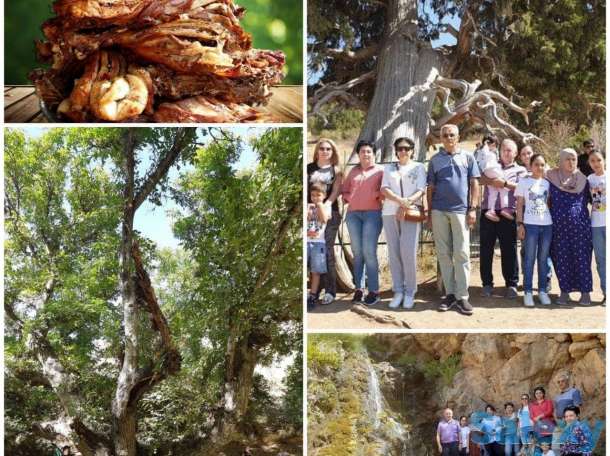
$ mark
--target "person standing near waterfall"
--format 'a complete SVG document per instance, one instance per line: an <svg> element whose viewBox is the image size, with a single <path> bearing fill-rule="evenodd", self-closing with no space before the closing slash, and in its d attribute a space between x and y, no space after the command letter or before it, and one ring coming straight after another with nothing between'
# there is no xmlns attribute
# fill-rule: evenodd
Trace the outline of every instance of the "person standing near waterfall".
<svg viewBox="0 0 610 456"><path fill-rule="evenodd" d="M437 427L436 440L439 451L442 456L459 456L460 430L460 425L457 421L453 419L453 411L449 408L445 408L443 412L443 418L439 423Z"/></svg>

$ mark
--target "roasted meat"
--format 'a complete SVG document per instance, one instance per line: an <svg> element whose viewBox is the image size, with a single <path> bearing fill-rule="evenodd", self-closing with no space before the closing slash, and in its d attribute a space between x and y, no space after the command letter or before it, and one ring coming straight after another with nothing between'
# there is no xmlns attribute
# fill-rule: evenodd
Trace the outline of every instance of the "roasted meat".
<svg viewBox="0 0 610 456"><path fill-rule="evenodd" d="M252 107L268 102L269 86L280 83L283 77L284 54L279 51L252 50L251 36L238 23L244 11L231 0L58 0L52 5L57 16L42 24L46 41L37 43L38 59L51 64L51 69L33 71L29 77L34 81L38 95L51 110L56 107L59 115L75 121L128 121L141 118L194 120L204 118L219 121L251 121L260 118L260 112Z"/></svg>
<svg viewBox="0 0 610 456"><path fill-rule="evenodd" d="M271 120L258 110L248 105L228 102L221 102L215 99L202 96L197 96L170 103L162 103L154 113L154 119L158 122L176 123L181 122L214 123L257 122L263 122Z"/></svg>

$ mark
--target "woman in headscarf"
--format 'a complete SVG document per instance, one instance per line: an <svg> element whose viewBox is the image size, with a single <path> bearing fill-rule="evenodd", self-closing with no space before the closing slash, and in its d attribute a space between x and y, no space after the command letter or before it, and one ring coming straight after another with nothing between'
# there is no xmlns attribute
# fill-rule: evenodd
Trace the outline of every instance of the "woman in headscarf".
<svg viewBox="0 0 610 456"><path fill-rule="evenodd" d="M592 238L591 223L588 210L589 187L587 179L577 168L577 154L573 149L568 148L561 150L559 166L547 172L547 179L550 183L550 208L553 225L553 235L551 247L551 255L561 291L557 304L569 304L569 293L576 291L581 293L579 302L582 306L591 304L592 278L591 264L592 258Z"/></svg>

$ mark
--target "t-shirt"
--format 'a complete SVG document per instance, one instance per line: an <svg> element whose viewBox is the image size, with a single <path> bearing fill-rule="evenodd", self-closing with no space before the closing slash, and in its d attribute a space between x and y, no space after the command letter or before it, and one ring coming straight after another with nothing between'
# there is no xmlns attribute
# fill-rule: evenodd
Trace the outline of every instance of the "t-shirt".
<svg viewBox="0 0 610 456"><path fill-rule="evenodd" d="M461 440L460 448L468 448L469 446L469 442L470 430L469 426L465 426L460 428L460 442Z"/></svg>
<svg viewBox="0 0 610 456"><path fill-rule="evenodd" d="M587 178L589 182L589 186L592 200L591 223L591 227L605 227L605 220L606 198L605 191L605 175L598 176L595 174L590 174Z"/></svg>
<svg viewBox="0 0 610 456"><path fill-rule="evenodd" d="M515 192L515 196L519 196L524 198L524 212L523 221L525 224L538 225L551 225L552 221L550 211L547 204L550 186L548 181L544 178L536 179L532 177L525 177L518 182Z"/></svg>
<svg viewBox="0 0 610 456"><path fill-rule="evenodd" d="M458 422L453 419L446 421L444 419L439 422L437 427L437 431L439 434L441 443L445 443L458 442L459 438L460 426Z"/></svg>
<svg viewBox="0 0 610 456"><path fill-rule="evenodd" d="M555 416L559 419L562 419L565 408L572 405L579 406L583 405L582 404L581 392L577 389L572 387L559 394L553 399L554 403Z"/></svg>
<svg viewBox="0 0 610 456"><path fill-rule="evenodd" d="M439 152L430 159L427 176L427 183L434 186L434 191L432 199L431 209L434 210L457 213L466 213L468 206L469 183L471 178L476 178L480 177L480 171L473 154L460 149L451 155L442 147Z"/></svg>
<svg viewBox="0 0 610 456"><path fill-rule="evenodd" d="M365 169L358 165L351 169L343 183L341 188L341 192L344 202L349 203L348 212L355 211L372 211L381 210L380 191L383 174L383 168L379 165L375 164Z"/></svg>
<svg viewBox="0 0 610 456"><path fill-rule="evenodd" d="M325 242L324 232L325 234L326 223L319 220L317 208L314 205L308 206L307 227L307 238L308 242ZM330 217L330 210L331 212L330 204L323 204L323 209L327 217Z"/></svg>
<svg viewBox="0 0 610 456"><path fill-rule="evenodd" d="M512 164L502 167L503 179L510 183L516 183L528 174L526 168L513 162ZM488 198L489 200L489 190L490 186L485 185L483 192L482 208L489 209ZM514 209L516 208L516 203L515 192L512 190L508 190L508 207ZM500 198L496 198L495 207L496 212L502 209Z"/></svg>
<svg viewBox="0 0 610 456"><path fill-rule="evenodd" d="M555 454L552 449L551 451L549 448L549 451L545 453L544 451L542 454L544 456L555 456Z"/></svg>
<svg viewBox="0 0 610 456"><path fill-rule="evenodd" d="M325 202L331 194L336 177L335 167L332 165L328 165L320 168L316 162L312 162L307 165L308 186L317 182L326 185L326 195ZM338 211L338 202L336 199L332 204L332 211ZM308 202L311 202L309 196L309 190L308 193Z"/></svg>
<svg viewBox="0 0 610 456"><path fill-rule="evenodd" d="M401 196L400 180L402 179L403 192L402 197L408 197L420 190L424 190L426 186L426 173L424 165L418 162L411 161L406 166L401 166L397 163L393 163L385 166L381 186L381 188L388 188L397 195ZM395 215L399 206L397 203L386 198L384 201L382 215Z"/></svg>

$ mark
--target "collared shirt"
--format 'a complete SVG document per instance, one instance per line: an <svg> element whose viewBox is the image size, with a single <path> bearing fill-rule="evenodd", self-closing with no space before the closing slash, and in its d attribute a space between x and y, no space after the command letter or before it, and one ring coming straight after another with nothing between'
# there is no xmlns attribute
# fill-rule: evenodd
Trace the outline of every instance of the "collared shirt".
<svg viewBox="0 0 610 456"><path fill-rule="evenodd" d="M437 427L437 431L440 437L441 443L447 443L458 442L459 438L460 426L458 422L454 419L447 421L443 419L439 423Z"/></svg>
<svg viewBox="0 0 610 456"><path fill-rule="evenodd" d="M504 179L509 183L516 184L522 177L526 176L527 172L526 168L514 162L507 166L502 165L502 169L504 174ZM516 199L514 194L514 190L509 190L508 195L508 207L514 209L516 208ZM486 185L483 193L482 208L489 209L488 203L489 195L489 187ZM502 208L500 198L497 198L495 204L495 210L501 210Z"/></svg>
<svg viewBox="0 0 610 456"><path fill-rule="evenodd" d="M582 401L581 392L577 389L572 387L554 397L553 401L554 401L555 416L559 419L562 419L565 408L569 406L582 406Z"/></svg>
<svg viewBox="0 0 610 456"><path fill-rule="evenodd" d="M466 213L468 206L468 197L469 193L470 179L480 177L480 170L472 154L461 149L456 150L454 154L450 154L442 147L440 151L431 158L428 166L427 183L434 186L431 209L448 212L461 213Z"/></svg>

